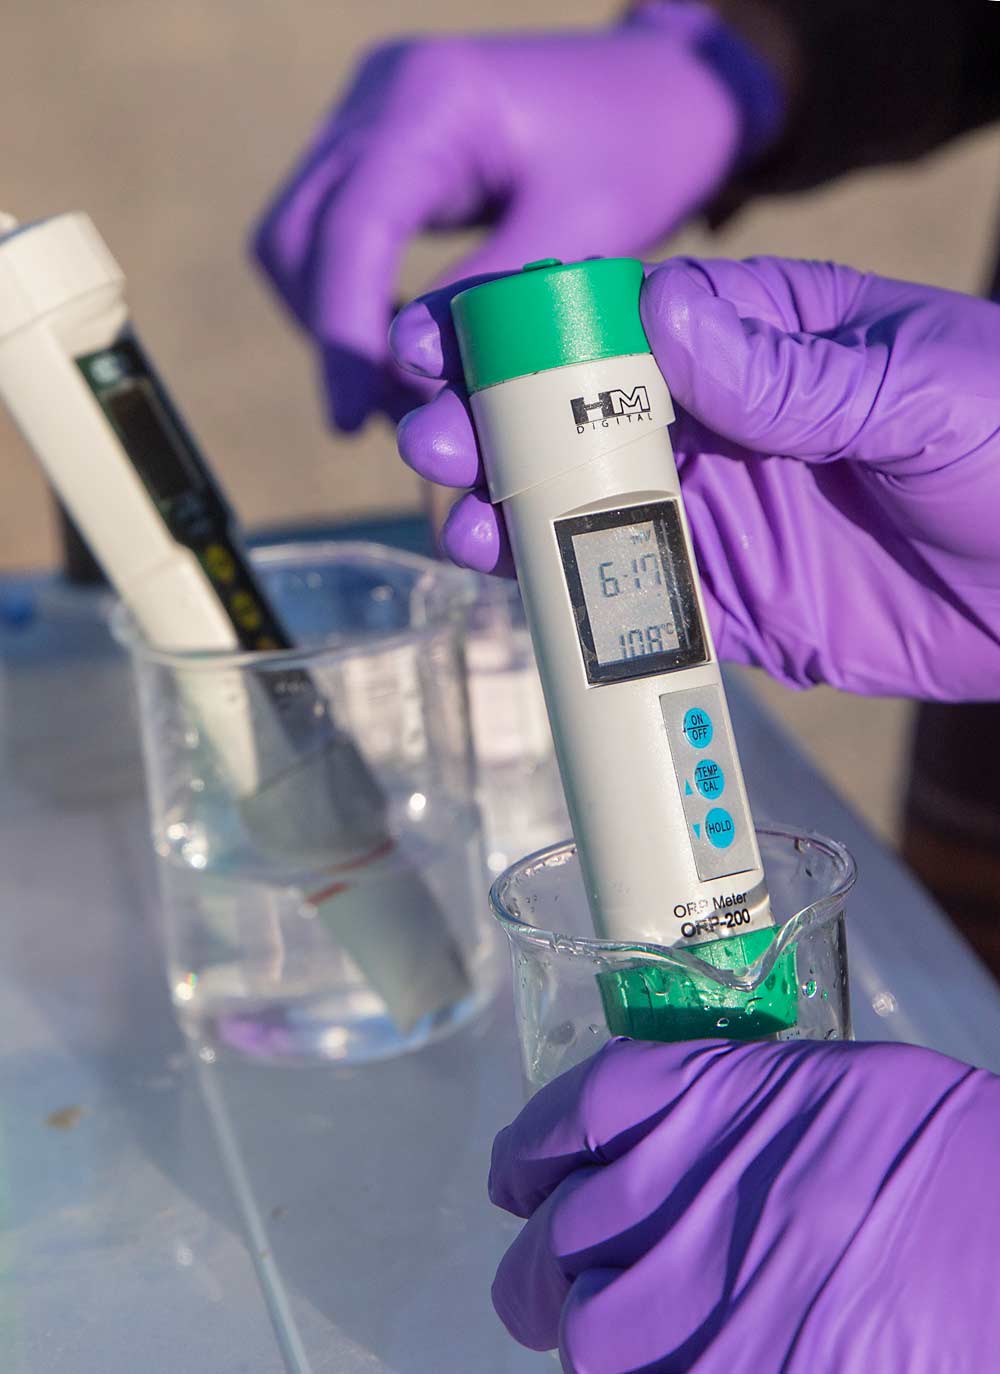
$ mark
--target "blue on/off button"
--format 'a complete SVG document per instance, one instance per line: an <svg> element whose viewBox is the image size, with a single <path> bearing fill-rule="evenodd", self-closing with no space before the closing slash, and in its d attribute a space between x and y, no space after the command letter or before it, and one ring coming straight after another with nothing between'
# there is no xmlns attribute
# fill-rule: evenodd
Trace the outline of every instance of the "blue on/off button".
<svg viewBox="0 0 1000 1374"><path fill-rule="evenodd" d="M735 837L735 824L731 815L728 811L722 808L712 808L707 814L704 824L706 835L712 845L718 849L728 848L732 843Z"/></svg>
<svg viewBox="0 0 1000 1374"><path fill-rule="evenodd" d="M704 748L711 742L714 732L713 724L710 716L705 709L697 707L691 707L685 714L682 727L685 737L694 748Z"/></svg>

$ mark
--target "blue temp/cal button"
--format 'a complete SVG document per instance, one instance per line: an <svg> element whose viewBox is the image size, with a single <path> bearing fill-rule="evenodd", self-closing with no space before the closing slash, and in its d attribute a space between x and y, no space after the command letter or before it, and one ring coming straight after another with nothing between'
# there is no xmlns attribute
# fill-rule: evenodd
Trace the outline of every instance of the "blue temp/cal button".
<svg viewBox="0 0 1000 1374"><path fill-rule="evenodd" d="M714 732L713 724L710 716L707 711L699 707L692 707L686 711L683 722L683 732L689 744L696 748L704 748L711 742Z"/></svg>
<svg viewBox="0 0 1000 1374"><path fill-rule="evenodd" d="M731 845L735 837L735 825L732 817L728 811L722 808L713 808L707 814L704 824L706 835L712 845L718 849L726 849Z"/></svg>
<svg viewBox="0 0 1000 1374"><path fill-rule="evenodd" d="M725 785L725 778L723 770L715 760L709 759L704 759L699 761L694 770L694 775L696 786L700 794L709 799L715 799L722 795Z"/></svg>

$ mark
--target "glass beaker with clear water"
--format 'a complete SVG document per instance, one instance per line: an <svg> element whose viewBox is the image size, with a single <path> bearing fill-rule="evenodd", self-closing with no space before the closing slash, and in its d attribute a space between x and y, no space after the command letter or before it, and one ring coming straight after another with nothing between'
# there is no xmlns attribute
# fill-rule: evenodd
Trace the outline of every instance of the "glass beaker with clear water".
<svg viewBox="0 0 1000 1374"><path fill-rule="evenodd" d="M498 980L497 943L483 896L484 873L462 648L470 580L443 564L372 545L296 544L259 550L253 555L257 574L297 648L273 652L167 653L146 645L124 609L117 612L116 632L131 650L139 698L154 844L159 867L169 987L181 1026L207 1060L227 1050L263 1059L361 1061L416 1048L464 1023L489 1000Z"/></svg>

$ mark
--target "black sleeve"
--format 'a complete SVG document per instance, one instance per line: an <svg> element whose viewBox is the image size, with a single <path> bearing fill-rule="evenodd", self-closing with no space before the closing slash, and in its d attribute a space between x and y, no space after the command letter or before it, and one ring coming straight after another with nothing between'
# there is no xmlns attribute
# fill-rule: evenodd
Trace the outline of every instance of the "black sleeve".
<svg viewBox="0 0 1000 1374"><path fill-rule="evenodd" d="M992 0L716 0L722 17L776 67L789 93L788 119L778 143L739 181L741 194L809 187L849 169L913 158L960 134L1000 118L1000 5Z"/></svg>

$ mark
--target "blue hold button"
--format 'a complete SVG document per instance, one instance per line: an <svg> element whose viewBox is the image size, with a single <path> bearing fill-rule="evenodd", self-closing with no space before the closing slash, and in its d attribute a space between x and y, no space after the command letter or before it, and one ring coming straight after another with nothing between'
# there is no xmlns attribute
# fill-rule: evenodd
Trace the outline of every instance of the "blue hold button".
<svg viewBox="0 0 1000 1374"><path fill-rule="evenodd" d="M701 707L692 707L686 711L683 722L683 732L689 744L696 748L704 748L711 742L714 732L713 724L709 713Z"/></svg>
<svg viewBox="0 0 1000 1374"><path fill-rule="evenodd" d="M708 812L704 823L706 835L712 845L718 849L726 849L731 845L735 837L735 824L732 817L728 811L722 808L713 808Z"/></svg>
<svg viewBox="0 0 1000 1374"><path fill-rule="evenodd" d="M695 783L699 793L707 799L715 799L721 796L725 787L725 777L722 768L714 759L704 759L699 761L694 770Z"/></svg>

